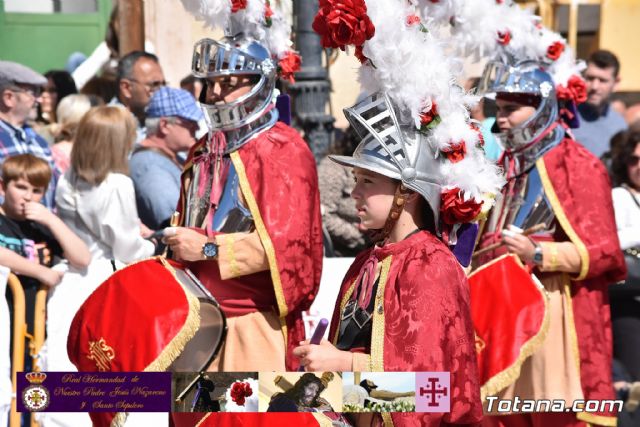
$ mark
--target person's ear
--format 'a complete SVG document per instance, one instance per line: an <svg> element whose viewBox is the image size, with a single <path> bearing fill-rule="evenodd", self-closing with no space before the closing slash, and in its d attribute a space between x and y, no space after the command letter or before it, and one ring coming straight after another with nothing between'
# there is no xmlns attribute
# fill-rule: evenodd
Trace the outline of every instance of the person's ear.
<svg viewBox="0 0 640 427"><path fill-rule="evenodd" d="M4 196L6 191L4 182L1 177L0 180L0 195L3 196Z"/></svg>
<svg viewBox="0 0 640 427"><path fill-rule="evenodd" d="M9 89L5 89L2 93L0 97L0 100L2 103L6 108L10 109L15 106L16 94L17 93L15 93Z"/></svg>
<svg viewBox="0 0 640 427"><path fill-rule="evenodd" d="M158 133L162 136L163 136L167 135L169 131L169 127L168 127L170 123L168 119L164 117L163 117L159 119L158 126Z"/></svg>
<svg viewBox="0 0 640 427"><path fill-rule="evenodd" d="M122 97L123 98L128 100L132 98L132 82L127 79L121 79L119 85L119 91Z"/></svg>

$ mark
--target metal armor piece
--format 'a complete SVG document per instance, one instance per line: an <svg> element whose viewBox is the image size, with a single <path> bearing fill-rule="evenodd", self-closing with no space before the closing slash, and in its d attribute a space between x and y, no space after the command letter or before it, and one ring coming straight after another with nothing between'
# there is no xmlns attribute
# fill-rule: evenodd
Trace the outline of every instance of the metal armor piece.
<svg viewBox="0 0 640 427"><path fill-rule="evenodd" d="M544 191L538 169L534 167L527 173L514 178L513 184L509 183L505 188L506 194L496 202L485 225L485 232L499 232L510 225L514 225L524 230L539 224L545 224L545 233L553 231L553 225L555 217L552 207ZM511 191L507 190L513 185Z"/></svg>
<svg viewBox="0 0 640 427"><path fill-rule="evenodd" d="M248 232L253 230L254 226L253 218L250 212L241 202L240 197L239 178L233 164L231 163L223 192L219 205L214 215L213 220L212 229L223 233Z"/></svg>
<svg viewBox="0 0 640 427"><path fill-rule="evenodd" d="M256 81L249 92L235 100L227 103L223 102L212 104L206 103L206 97L201 96L201 104L209 120L212 129L226 131L240 128L258 119L272 103L276 80L276 65L271 58L268 50L258 42L246 36L242 32L232 36L227 36L219 41L206 38L199 41L195 44L192 62L192 74L197 77L206 79L229 76L245 76L254 77ZM203 90L206 95L206 87Z"/></svg>
<svg viewBox="0 0 640 427"><path fill-rule="evenodd" d="M486 64L477 92L487 97L494 98L498 94L528 94L540 97L540 103L531 118L515 128L503 131L501 139L506 150L515 152L533 143L539 139L543 139L550 128L557 122L559 113L554 84L551 76L542 69L542 64L532 60L524 60L512 65L502 61L492 61Z"/></svg>
<svg viewBox="0 0 640 427"><path fill-rule="evenodd" d="M397 117L402 113L385 93L375 93L354 106L343 110L346 118L362 140L355 150L352 156L329 156L334 161L345 166L363 168L400 181L407 187L421 194L429 204L434 214L435 224L439 223L439 217L442 181L441 163L428 137L419 132L410 118L400 122Z"/></svg>

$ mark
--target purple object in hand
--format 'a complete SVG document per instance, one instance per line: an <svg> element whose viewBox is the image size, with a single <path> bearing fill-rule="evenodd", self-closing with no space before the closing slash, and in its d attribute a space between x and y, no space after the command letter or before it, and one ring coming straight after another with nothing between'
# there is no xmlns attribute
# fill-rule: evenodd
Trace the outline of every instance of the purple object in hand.
<svg viewBox="0 0 640 427"><path fill-rule="evenodd" d="M310 340L310 344L319 345L323 337L329 323L327 319L322 318L319 322ZM304 372L304 367L300 366L298 370L300 372Z"/></svg>
<svg viewBox="0 0 640 427"><path fill-rule="evenodd" d="M477 222L472 224L463 224L457 232L457 243L452 251L462 266L467 267L471 262L473 251L475 247L476 240L479 229Z"/></svg>
<svg viewBox="0 0 640 427"><path fill-rule="evenodd" d="M327 319L323 318L319 321L319 323L314 332L309 343L318 345L321 341L324 334L329 323Z"/></svg>
<svg viewBox="0 0 640 427"><path fill-rule="evenodd" d="M291 104L289 95L285 94L282 94L277 97L276 102L276 109L278 110L279 118L278 120L288 125L292 124L291 123Z"/></svg>

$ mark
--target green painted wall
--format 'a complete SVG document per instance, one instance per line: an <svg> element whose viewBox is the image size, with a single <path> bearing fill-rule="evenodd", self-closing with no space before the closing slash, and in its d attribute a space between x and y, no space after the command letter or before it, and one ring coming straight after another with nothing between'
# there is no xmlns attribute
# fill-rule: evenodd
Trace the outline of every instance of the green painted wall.
<svg viewBox="0 0 640 427"><path fill-rule="evenodd" d="M17 13L4 13L4 0L0 0L0 59L18 62L29 66L40 72L45 72L51 69L63 69L70 54L77 51L89 55L104 38L112 6L111 0L98 0L98 13L74 14L61 13L51 14Z"/></svg>

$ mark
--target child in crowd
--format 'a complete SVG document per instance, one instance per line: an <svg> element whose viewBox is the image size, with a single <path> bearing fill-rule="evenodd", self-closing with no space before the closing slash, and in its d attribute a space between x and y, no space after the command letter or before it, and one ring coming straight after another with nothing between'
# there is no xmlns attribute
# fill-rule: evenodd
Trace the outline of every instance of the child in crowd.
<svg viewBox="0 0 640 427"><path fill-rule="evenodd" d="M60 281L64 273L51 269L55 258L66 258L73 267L83 269L90 263L90 254L86 245L53 213L40 203L48 187L52 172L47 162L30 154L22 154L6 159L2 166L2 180L0 186L4 195L4 201L0 209L0 264L7 267L20 278L25 294L27 322L31 331L33 326L35 297L39 284L54 288ZM11 311L13 310L12 295L7 295ZM31 365L28 359L25 368Z"/></svg>

